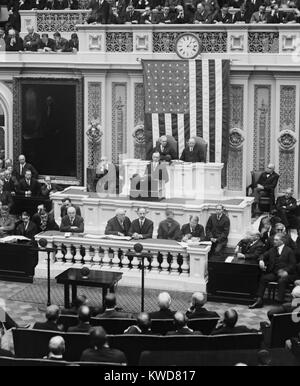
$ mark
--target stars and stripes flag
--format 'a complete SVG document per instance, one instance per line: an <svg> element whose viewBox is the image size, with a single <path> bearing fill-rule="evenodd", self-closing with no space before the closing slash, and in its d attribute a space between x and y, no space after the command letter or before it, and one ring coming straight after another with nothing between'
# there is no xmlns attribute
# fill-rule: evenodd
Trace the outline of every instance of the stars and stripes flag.
<svg viewBox="0 0 300 386"><path fill-rule="evenodd" d="M200 136L208 143L207 162L223 162L227 160L229 128L229 81L230 61L218 59L204 59L202 60L143 60L143 69L145 96L145 132L148 156L161 135L172 135L177 140L179 158L189 138L193 136Z"/></svg>

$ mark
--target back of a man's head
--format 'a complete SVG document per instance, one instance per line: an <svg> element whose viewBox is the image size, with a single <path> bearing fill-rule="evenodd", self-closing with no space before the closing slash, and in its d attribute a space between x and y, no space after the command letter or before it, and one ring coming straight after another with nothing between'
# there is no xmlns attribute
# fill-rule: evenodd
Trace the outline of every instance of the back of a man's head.
<svg viewBox="0 0 300 386"><path fill-rule="evenodd" d="M178 312L175 313L174 318L174 324L176 328L176 329L180 329L184 327L185 326L187 322L187 318L183 313L178 311Z"/></svg>
<svg viewBox="0 0 300 386"><path fill-rule="evenodd" d="M151 320L149 314L144 312L139 314L138 313L137 320L137 324L139 328L140 328L142 332L144 332L148 331L151 327Z"/></svg>
<svg viewBox="0 0 300 386"><path fill-rule="evenodd" d="M203 307L207 300L207 297L205 293L201 292L195 292L192 296L192 303L194 307L198 308Z"/></svg>
<svg viewBox="0 0 300 386"><path fill-rule="evenodd" d="M92 348L97 349L102 349L106 342L106 331L102 328L104 327L98 326L100 327L93 327L90 331L90 344Z"/></svg>
<svg viewBox="0 0 300 386"><path fill-rule="evenodd" d="M268 350L262 349L264 350L260 350L257 355L258 363L259 366L269 366L271 364L271 360L272 361L270 352Z"/></svg>
<svg viewBox="0 0 300 386"><path fill-rule="evenodd" d="M237 310L232 309L228 309L224 314L224 324L228 327L233 328L236 324L238 319L238 315L236 311Z"/></svg>
<svg viewBox="0 0 300 386"><path fill-rule="evenodd" d="M84 295L79 295L73 300L72 305L74 308L79 309L81 306L86 304L87 300L86 296Z"/></svg>
<svg viewBox="0 0 300 386"><path fill-rule="evenodd" d="M114 308L116 305L116 296L114 294L110 293L106 295L105 300L105 307L109 309Z"/></svg>
<svg viewBox="0 0 300 386"><path fill-rule="evenodd" d="M171 298L168 292L163 292L158 295L158 305L161 310L164 309L169 309L171 304Z"/></svg>
<svg viewBox="0 0 300 386"><path fill-rule="evenodd" d="M90 308L88 306L84 305L80 307L78 311L78 318L80 322L86 323L90 321L91 315Z"/></svg>
<svg viewBox="0 0 300 386"><path fill-rule="evenodd" d="M51 305L47 307L46 314L46 318L49 322L50 321L54 322L58 320L60 312L59 307L56 305Z"/></svg>
<svg viewBox="0 0 300 386"><path fill-rule="evenodd" d="M65 351L65 343L64 339L60 336L55 336L51 338L49 342L49 354L57 355L63 355Z"/></svg>

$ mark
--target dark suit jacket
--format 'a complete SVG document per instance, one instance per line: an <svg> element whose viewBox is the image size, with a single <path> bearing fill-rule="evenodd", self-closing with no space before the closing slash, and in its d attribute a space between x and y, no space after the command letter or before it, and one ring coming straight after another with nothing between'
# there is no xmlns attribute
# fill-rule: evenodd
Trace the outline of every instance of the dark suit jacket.
<svg viewBox="0 0 300 386"><path fill-rule="evenodd" d="M24 166L23 167L22 174L20 174L20 164L18 164L14 171L14 175L15 175L18 181L24 178L25 176L26 171L29 170L31 171L33 179L34 178L38 178L38 173L36 169L29 163L26 162Z"/></svg>
<svg viewBox="0 0 300 386"><path fill-rule="evenodd" d="M11 40L11 38L9 37L6 38L6 51L14 52L18 51L22 51L23 49L23 42L22 38L21 38L17 36L15 42L16 43L10 44Z"/></svg>
<svg viewBox="0 0 300 386"><path fill-rule="evenodd" d="M51 189L49 190L46 184L43 184L41 187L41 195L48 198L51 192L55 193L56 192L61 190L59 186L57 184L51 183Z"/></svg>
<svg viewBox="0 0 300 386"><path fill-rule="evenodd" d="M3 190L6 191L11 192L15 192L16 190L16 183L15 183L13 178L10 178L8 181L4 180L3 183L4 181Z"/></svg>
<svg viewBox="0 0 300 386"><path fill-rule="evenodd" d="M184 224L181 229L182 236L189 234L192 236L190 237L199 237L201 241L205 239L204 227L202 225L198 224L196 226L193 232L191 234L190 224L188 223L186 224Z"/></svg>
<svg viewBox="0 0 300 386"><path fill-rule="evenodd" d="M274 240L275 232L271 232L271 236L267 238L263 239L263 236L262 239L265 243L265 247L266 251L270 250L274 245ZM294 251L296 250L296 244L293 240L289 235L286 235L285 245Z"/></svg>
<svg viewBox="0 0 300 386"><path fill-rule="evenodd" d="M61 213L60 211L61 218L62 218L67 215L67 209L66 207L62 205L61 208ZM76 210L76 214L77 216L81 216L81 211L79 207L74 205L72 205L75 209Z"/></svg>
<svg viewBox="0 0 300 386"><path fill-rule="evenodd" d="M160 155L160 160L162 161L166 161L166 157L168 156L173 160L177 158L176 150L167 143L166 147L165 145L163 152L161 149L161 145L159 144L154 147L152 154L156 152L158 152Z"/></svg>
<svg viewBox="0 0 300 386"><path fill-rule="evenodd" d="M188 146L182 151L182 156L181 154L180 160L187 162L204 162L205 160L204 155L201 149L196 145L195 145L192 152L190 152L190 150Z"/></svg>
<svg viewBox="0 0 300 386"><path fill-rule="evenodd" d="M140 17L140 13L137 11L133 11L132 13L127 11L125 15L125 22L130 22L132 23L133 21L137 21L137 23L139 23Z"/></svg>
<svg viewBox="0 0 300 386"><path fill-rule="evenodd" d="M2 202L2 205L6 205L10 208L13 204L13 202L11 194L9 191L2 191L2 193L0 193L0 202Z"/></svg>
<svg viewBox="0 0 300 386"><path fill-rule="evenodd" d="M262 0L256 0L255 4L253 4L252 0L246 0L245 7L245 9L247 17L247 22L249 22L253 13L258 11L260 6L261 5L265 2Z"/></svg>
<svg viewBox="0 0 300 386"><path fill-rule="evenodd" d="M84 221L82 217L77 215L76 215L72 226L71 223L70 219L68 215L67 215L62 218L62 219L60 227L60 231L63 232L82 233L84 232ZM77 227L79 229L71 229L71 226Z"/></svg>
<svg viewBox="0 0 300 386"><path fill-rule="evenodd" d="M218 22L221 22L225 24L231 24L232 22L232 15L229 13L225 14L227 15L222 16L222 12L220 10L215 17L214 20Z"/></svg>
<svg viewBox="0 0 300 386"><path fill-rule="evenodd" d="M97 350L90 348L84 350L81 356L80 361L85 362L98 362L119 363L126 363L127 361L125 356L123 352L117 349L107 348L109 347L104 347L101 349Z"/></svg>
<svg viewBox="0 0 300 386"><path fill-rule="evenodd" d="M244 12L242 15L241 11L236 12L233 16L233 21L231 22L235 23L240 22L244 22L246 23L248 19L247 18L247 14Z"/></svg>
<svg viewBox="0 0 300 386"><path fill-rule="evenodd" d="M232 328L226 326L219 328L214 329L211 333L211 335L232 334L237 334L246 333L257 332L257 330L253 329L249 329L248 327L241 325L240 326L236 326Z"/></svg>
<svg viewBox="0 0 300 386"><path fill-rule="evenodd" d="M242 239L238 244L241 248L241 253L243 253L244 254L246 259L257 259L263 254L265 250L265 246L262 240L257 240L252 245L252 241L248 239Z"/></svg>
<svg viewBox="0 0 300 386"><path fill-rule="evenodd" d="M40 185L38 181L34 178L31 178L30 183L29 185L25 179L23 179L21 180L18 187L18 193L23 194L25 194L26 191L31 191L32 196L36 196L40 195Z"/></svg>
<svg viewBox="0 0 300 386"><path fill-rule="evenodd" d="M41 39L38 45L38 49L44 49L46 47L50 49L52 51L56 50L55 49L55 41L53 39L49 38L48 39L46 43L44 43Z"/></svg>
<svg viewBox="0 0 300 386"><path fill-rule="evenodd" d="M92 23L95 22L103 24L107 24L109 22L110 8L110 4L105 0L103 2L100 6L99 2L96 0L92 0L89 6L92 10L88 18L88 23Z"/></svg>
<svg viewBox="0 0 300 386"><path fill-rule="evenodd" d="M173 335L181 335L179 336L186 335L201 335L203 334L199 331L194 331L191 329L187 327L184 327L175 331L169 331L165 334L168 336Z"/></svg>
<svg viewBox="0 0 300 386"><path fill-rule="evenodd" d="M127 217L125 217L123 224L123 229L122 227L118 220L116 216L112 218L108 221L108 222L105 229L105 234L108 235L117 235L119 231L120 232L122 233L126 236L128 236L129 228L130 230L131 223L130 219Z"/></svg>
<svg viewBox="0 0 300 386"><path fill-rule="evenodd" d="M267 173L265 172L263 172L259 178L257 182L257 184L262 184L260 185L264 186L264 190L269 193L272 193L276 187L279 177L279 175L278 174L274 172L267 177Z"/></svg>
<svg viewBox="0 0 300 386"><path fill-rule="evenodd" d="M16 235L20 235L28 238L33 240L35 235L38 233L38 230L35 223L31 221L30 220L27 229L28 230L25 230L24 223L22 222L18 225L17 226L15 232Z"/></svg>
<svg viewBox="0 0 300 386"><path fill-rule="evenodd" d="M273 247L262 255L262 259L265 263L267 267L267 273L277 273L278 269L282 269L291 274L295 273L296 267L296 262L295 255L292 249L286 246L285 245L280 256L278 258L277 253L277 248Z"/></svg>
<svg viewBox="0 0 300 386"><path fill-rule="evenodd" d="M131 318L131 315L127 313L122 311L118 311L115 309L111 310L107 310L102 313L97 315L96 317L99 318L110 318L114 319L119 318L123 318L128 319L126 318Z"/></svg>
<svg viewBox="0 0 300 386"><path fill-rule="evenodd" d="M293 197L287 198L284 196L280 196L282 197L278 197L276 201L276 207L279 211L283 209L284 210L289 212L295 210L297 206L297 200L294 198ZM286 208L283 208L283 206L286 206Z"/></svg>
<svg viewBox="0 0 300 386"><path fill-rule="evenodd" d="M157 238L160 239L165 239L181 241L182 237L182 235L180 229L180 225L177 221L173 220L172 221L164 220L160 222L158 229L158 233Z"/></svg>
<svg viewBox="0 0 300 386"><path fill-rule="evenodd" d="M57 224L54 219L50 218L48 218L46 226L46 228L44 229L41 228L41 221L36 224L37 225L38 233L42 232L55 230L57 231L59 230L59 226Z"/></svg>
<svg viewBox="0 0 300 386"><path fill-rule="evenodd" d="M141 234L142 235L144 239L151 238L152 238L153 232L153 222L150 220L146 218L144 221L144 223L142 229L140 228L140 224L139 219L136 219L132 221L128 234L130 236L131 236L135 233Z"/></svg>
<svg viewBox="0 0 300 386"><path fill-rule="evenodd" d="M161 310L149 313L150 317L150 319L173 319L174 315L176 312L169 309L163 309Z"/></svg>
<svg viewBox="0 0 300 386"><path fill-rule="evenodd" d="M228 217L224 214L223 213L219 221L216 214L212 214L209 218L206 227L206 236L208 239L213 238L217 238L217 241L220 242L227 241L228 236L230 228L230 221Z"/></svg>
<svg viewBox="0 0 300 386"><path fill-rule="evenodd" d="M74 326L68 328L67 332L89 332L89 330L93 327L89 324L80 322L78 325Z"/></svg>
<svg viewBox="0 0 300 386"><path fill-rule="evenodd" d="M216 312L210 311L209 311L203 307L200 307L196 308L192 311L188 310L186 313L186 315L189 319L212 318L219 317L219 316Z"/></svg>
<svg viewBox="0 0 300 386"><path fill-rule="evenodd" d="M33 329L45 330L54 331L59 331L59 329L56 323L54 322L47 321L45 322L36 322L33 327Z"/></svg>

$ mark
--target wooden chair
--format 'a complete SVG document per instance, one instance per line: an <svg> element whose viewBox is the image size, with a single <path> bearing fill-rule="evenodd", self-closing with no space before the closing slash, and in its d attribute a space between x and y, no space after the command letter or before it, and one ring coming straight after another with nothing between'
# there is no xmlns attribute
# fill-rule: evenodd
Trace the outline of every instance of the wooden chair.
<svg viewBox="0 0 300 386"><path fill-rule="evenodd" d="M270 193L264 192L261 193L260 199L258 204L260 211L265 212L270 212L270 211L275 204L275 195L274 191ZM250 196L252 194L263 171L251 171L251 184L246 187L246 196ZM250 193L250 188L252 192Z"/></svg>

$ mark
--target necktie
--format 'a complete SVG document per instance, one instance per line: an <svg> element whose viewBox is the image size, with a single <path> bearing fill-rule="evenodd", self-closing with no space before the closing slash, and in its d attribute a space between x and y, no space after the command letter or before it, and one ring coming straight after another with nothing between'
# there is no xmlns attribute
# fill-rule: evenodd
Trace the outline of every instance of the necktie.
<svg viewBox="0 0 300 386"><path fill-rule="evenodd" d="M190 146L190 152L194 151L193 150L192 146L191 148Z"/></svg>
<svg viewBox="0 0 300 386"><path fill-rule="evenodd" d="M23 169L23 165L20 165L20 175L22 175Z"/></svg>
<svg viewBox="0 0 300 386"><path fill-rule="evenodd" d="M143 220L140 220L140 229L142 229L143 225Z"/></svg>

